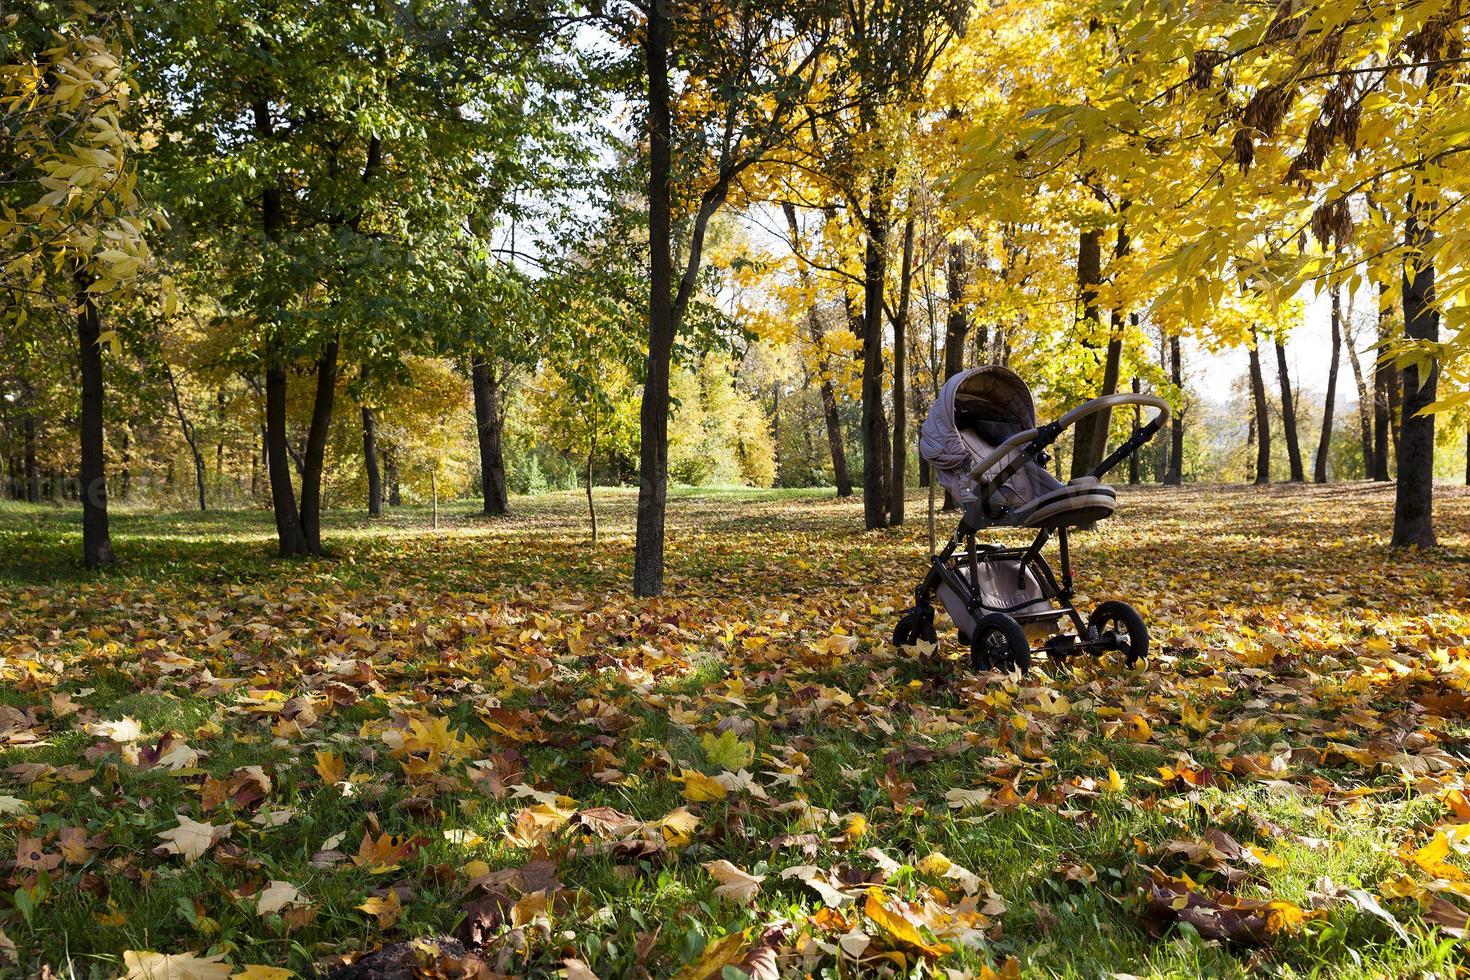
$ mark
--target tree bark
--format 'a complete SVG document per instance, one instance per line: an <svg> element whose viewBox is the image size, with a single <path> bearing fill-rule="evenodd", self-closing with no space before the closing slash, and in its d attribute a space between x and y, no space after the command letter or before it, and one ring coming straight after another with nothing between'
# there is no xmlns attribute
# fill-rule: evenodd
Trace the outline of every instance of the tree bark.
<svg viewBox="0 0 1470 980"><path fill-rule="evenodd" d="M892 462L890 490L890 525L901 526L905 519L907 448L906 362L907 344L906 328L912 295L911 283L913 259L915 219L912 202L904 225L898 307L893 319L894 341L893 421Z"/></svg>
<svg viewBox="0 0 1470 980"><path fill-rule="evenodd" d="M1128 481L1130 485L1138 485L1141 481L1141 473L1140 449L1135 449L1129 456ZM1140 422L1140 408L1137 404L1133 408L1130 436L1137 435L1141 427ZM1135 394L1141 393L1141 383L1138 377L1134 376L1131 385L1131 391Z"/></svg>
<svg viewBox="0 0 1470 980"><path fill-rule="evenodd" d="M498 516L508 513L508 498L502 444L503 417L500 408L499 380L491 364L482 356L477 355L472 361L471 370L483 496L483 513L488 516Z"/></svg>
<svg viewBox="0 0 1470 980"><path fill-rule="evenodd" d="M650 3L644 41L648 91L649 161L648 200L650 267L647 367L640 413L640 487L637 510L633 592L640 597L661 595L663 588L670 364L675 334L671 232L671 85L669 77L669 53L672 31L667 7L660 3Z"/></svg>
<svg viewBox="0 0 1470 980"><path fill-rule="evenodd" d="M872 176L868 208L864 220L866 236L864 272L864 299L862 349L862 432L864 452L863 493L865 527L870 530L887 526L889 514L889 496L887 430L883 400L883 334L882 321L886 283L886 251L888 232L888 182L883 172L879 171Z"/></svg>
<svg viewBox="0 0 1470 980"><path fill-rule="evenodd" d="M1324 402L1322 428L1314 465L1314 483L1325 484L1328 480L1328 459L1333 427L1336 389L1341 358L1342 330L1340 287L1334 285L1331 300L1331 357L1327 387Z"/></svg>
<svg viewBox="0 0 1470 980"><path fill-rule="evenodd" d="M1184 387L1182 363L1181 340L1177 334L1170 338L1171 379L1179 395L1181 403L1180 409L1173 414L1171 421L1170 446L1167 472L1164 481L1167 485L1182 486L1182 469L1184 450L1184 413L1182 405L1183 401Z"/></svg>
<svg viewBox="0 0 1470 980"><path fill-rule="evenodd" d="M1259 344L1255 329L1252 327L1252 344L1250 348L1250 376L1253 400L1253 422L1256 438L1256 461L1254 483L1263 485L1270 483L1270 423L1262 369L1258 348Z"/></svg>
<svg viewBox="0 0 1470 980"><path fill-rule="evenodd" d="M382 508L382 484L376 440L376 423L374 410L364 404L361 409L363 432L364 459L367 479L368 501L368 514L372 517L380 516Z"/></svg>
<svg viewBox="0 0 1470 980"><path fill-rule="evenodd" d="M388 491L388 505L392 507L401 507L402 503L400 482L396 460L392 454L384 452L384 461L385 480Z"/></svg>
<svg viewBox="0 0 1470 980"><path fill-rule="evenodd" d="M593 491L595 448L595 440L593 440L588 454L586 468L586 496L589 513L591 540L594 545L598 543L599 536L597 518L595 507Z"/></svg>
<svg viewBox="0 0 1470 980"><path fill-rule="evenodd" d="M176 416L182 433L190 450L195 472L198 503L200 512L207 511L205 466L203 457L198 445L197 433L193 424L188 418L183 408L180 391L171 367L165 358L163 365L165 377L169 385Z"/></svg>
<svg viewBox="0 0 1470 980"><path fill-rule="evenodd" d="M808 308L808 325L813 344L819 351L818 365L820 394L827 433L828 446L832 461L836 495L840 498L851 497L853 489L846 454L834 385L831 378L830 366L822 345L825 333L814 293ZM793 247L798 253L798 276L804 287L810 287L810 273L801 257L799 242L800 233L795 206L786 201L783 206Z"/></svg>
<svg viewBox="0 0 1470 980"><path fill-rule="evenodd" d="M1391 545L1395 547L1432 547L1437 544L1432 522L1433 500L1435 416L1423 411L1437 398L1438 362L1434 362L1424 374L1416 364L1403 368L1402 417L1399 424L1396 495ZM1424 211L1422 204L1410 199L1404 237L1409 256L1401 276L1405 337L1437 343L1439 336L1439 313L1434 307L1436 270L1433 260L1425 254L1433 239L1433 229L1418 219Z"/></svg>
<svg viewBox="0 0 1470 980"><path fill-rule="evenodd" d="M1352 305L1350 300L1347 316L1342 319L1342 326L1347 354L1354 381L1358 401L1357 405L1364 478L1371 478L1373 470L1373 454L1372 403L1357 350L1357 339L1352 316Z"/></svg>
<svg viewBox="0 0 1470 980"><path fill-rule="evenodd" d="M1101 257L1100 234L1097 230L1085 230L1080 233L1077 263L1077 278L1079 295L1083 306L1083 319L1090 322L1084 329L1091 336L1101 319L1096 301L1097 288L1101 281ZM1070 471L1071 478L1077 478L1089 472L1094 466L1088 465L1093 437L1093 431L1101 414L1085 417L1074 427L1073 450Z"/></svg>
<svg viewBox="0 0 1470 980"><path fill-rule="evenodd" d="M1389 322L1393 308L1388 296L1386 287L1380 284L1379 292L1378 343L1377 351L1379 356L1374 370L1374 412L1373 455L1371 470L1372 480L1385 483L1389 480L1390 436L1392 425L1392 392L1397 380L1392 364L1382 360L1382 345L1388 340Z"/></svg>
<svg viewBox="0 0 1470 980"><path fill-rule="evenodd" d="M964 302L964 288L966 273L966 254L962 242L949 242L946 275L947 310L944 355L944 377L946 381L964 369L964 351L970 329L969 312ZM943 510L948 511L956 510L960 504L946 488L944 495Z"/></svg>
<svg viewBox="0 0 1470 980"><path fill-rule="evenodd" d="M310 550L302 527L291 476L291 464L287 436L287 382L285 368L278 363L269 363L266 372L266 441L269 479L273 509L278 536L278 554L283 558L305 555Z"/></svg>
<svg viewBox="0 0 1470 980"><path fill-rule="evenodd" d="M24 452L24 498L31 504L41 504L41 478L37 460L38 428L34 411L28 408L23 424Z"/></svg>
<svg viewBox="0 0 1470 980"><path fill-rule="evenodd" d="M1279 386L1282 406L1283 425L1288 454L1290 473L1290 482L1305 482L1305 473L1298 435L1295 401L1289 378L1286 347L1278 338L1275 342Z"/></svg>
<svg viewBox="0 0 1470 980"><path fill-rule="evenodd" d="M326 346L317 364L317 381L312 413L303 460L300 520L310 555L321 555L323 551L321 540L321 488L325 454L334 402L338 368L339 341L334 337Z"/></svg>
<svg viewBox="0 0 1470 980"><path fill-rule="evenodd" d="M86 291L92 280L85 272L79 270L76 276L77 293L81 306L78 316L78 352L81 389L80 438L80 493L83 510L83 559L86 568L95 569L112 565L116 561L110 538L105 466L104 397L100 315L93 299Z"/></svg>

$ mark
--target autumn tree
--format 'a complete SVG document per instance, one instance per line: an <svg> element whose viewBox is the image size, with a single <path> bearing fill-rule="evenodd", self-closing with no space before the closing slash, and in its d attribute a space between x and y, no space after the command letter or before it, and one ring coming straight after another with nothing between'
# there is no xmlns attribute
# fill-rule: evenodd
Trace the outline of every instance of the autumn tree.
<svg viewBox="0 0 1470 980"><path fill-rule="evenodd" d="M89 569L115 562L109 530L104 421L104 348L120 349L117 331L105 325L104 314L141 279L149 259L145 235L157 218L145 209L136 191L136 137L129 124L132 84L120 42L123 31L118 18L79 7L74 14L21 22L9 17L0 31L6 61L0 79L0 255L0 287L7 295L7 332L13 337L25 331L27 319L71 318L79 394L80 488L83 516L83 561ZM39 497L35 465L27 462L28 494Z"/></svg>

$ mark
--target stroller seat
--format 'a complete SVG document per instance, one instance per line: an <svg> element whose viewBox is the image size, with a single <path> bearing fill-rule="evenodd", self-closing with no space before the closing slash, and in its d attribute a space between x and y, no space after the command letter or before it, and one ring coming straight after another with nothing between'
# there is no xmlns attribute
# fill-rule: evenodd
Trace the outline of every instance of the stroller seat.
<svg viewBox="0 0 1470 980"><path fill-rule="evenodd" d="M1010 509L1008 514L991 522L996 525L1044 529L1089 525L1113 515L1116 504L1116 493L1112 487L1091 476L1082 476L1064 484L1042 467L1032 461L1018 471L999 492L1000 503ZM1004 434L984 425L973 429L960 429L958 433L975 460L990 456L995 447L980 435L977 428L994 438ZM983 473L975 473L969 482L970 488L983 484L991 473L989 469ZM1008 462L1009 458L996 465L998 470ZM965 504L975 499L972 492Z"/></svg>

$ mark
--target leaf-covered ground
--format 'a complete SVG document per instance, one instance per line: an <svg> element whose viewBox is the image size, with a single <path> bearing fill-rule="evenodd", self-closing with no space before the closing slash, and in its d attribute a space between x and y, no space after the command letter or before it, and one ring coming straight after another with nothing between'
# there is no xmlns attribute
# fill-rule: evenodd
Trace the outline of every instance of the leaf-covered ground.
<svg viewBox="0 0 1470 980"><path fill-rule="evenodd" d="M923 519L892 533L858 534L859 505L814 494L707 493L674 501L668 597L636 602L626 592L633 496L605 494L603 544L589 547L578 496L518 500L516 517L492 522L455 515L436 533L418 512L333 524L334 561L288 565L270 560L268 514L121 516L116 533L125 571L93 580L70 568L77 543L69 515L0 509L0 850L5 854L0 961L85 976L284 976L261 967L387 977L384 959L409 959L422 976L848 976L858 973L981 975L1394 975L1459 968L1470 896L1470 496L1447 488L1438 508L1443 550L1430 555L1392 556L1383 542L1391 489L1355 484L1327 489L1126 489L1118 517L1078 541L1079 587L1090 599L1133 600L1152 622L1156 649L1145 672L1108 662L1043 667L1022 680L969 673L949 632L936 657L892 649L886 639L924 564Z"/></svg>

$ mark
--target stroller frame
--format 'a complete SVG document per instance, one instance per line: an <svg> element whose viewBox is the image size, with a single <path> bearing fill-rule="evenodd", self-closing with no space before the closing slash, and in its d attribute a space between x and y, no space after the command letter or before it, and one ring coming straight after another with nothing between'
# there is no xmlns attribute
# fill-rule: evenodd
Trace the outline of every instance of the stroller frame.
<svg viewBox="0 0 1470 980"><path fill-rule="evenodd" d="M962 599L975 626L976 636L960 636L971 645L972 662L978 670L992 666L979 647L980 632L1007 618L1010 652L1005 666L1028 670L1033 652L1059 660L1080 652L1099 654L1118 649L1124 652L1130 667L1147 653L1147 630L1137 612L1123 602L1103 602L1089 620L1076 608L1068 522L1040 527L1028 546L1005 546L978 541L978 532L989 527L1015 526L1010 509L999 502L999 491L1030 462L1044 467L1051 459L1048 449L1062 433L1088 415L1128 404L1154 408L1156 416L1137 429L1085 477L1094 483L1152 439L1170 417L1167 402L1154 395L1121 393L1092 399L1053 422L1017 432L972 468L972 476L991 471L965 512L955 533L936 554L932 547L933 496L930 501L931 551L929 569L915 592L916 605L905 613L894 633L895 646L920 638L935 642L935 598L943 586ZM978 588L982 566L1015 563L1019 589L1026 588L1028 572L1041 594L1009 606L988 604ZM1021 627L1028 623L1057 622L1065 616L1074 632L1053 632L1040 648L1032 648ZM1042 552L1054 533L1058 542L1060 577ZM1129 643L1138 632L1139 646Z"/></svg>

